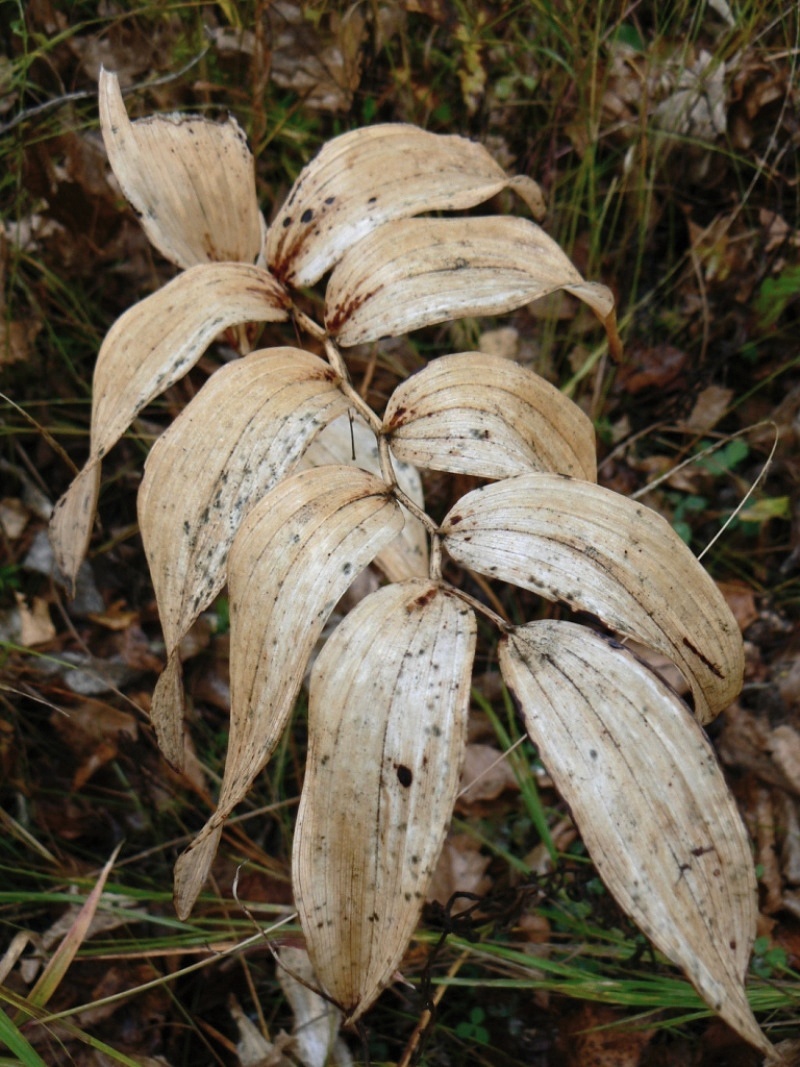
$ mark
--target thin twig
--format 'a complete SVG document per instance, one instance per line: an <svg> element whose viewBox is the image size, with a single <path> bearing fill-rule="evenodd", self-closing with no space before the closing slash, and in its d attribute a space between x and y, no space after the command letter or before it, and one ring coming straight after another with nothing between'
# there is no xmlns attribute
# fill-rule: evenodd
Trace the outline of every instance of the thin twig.
<svg viewBox="0 0 800 1067"><path fill-rule="evenodd" d="M0 128L0 137L24 122L67 104L89 99L96 99L97 90L85 90L65 94L21 111L11 120ZM123 96L129 95L178 80L189 70L203 59L210 49L210 44L177 71L152 80L127 87L122 90Z"/></svg>

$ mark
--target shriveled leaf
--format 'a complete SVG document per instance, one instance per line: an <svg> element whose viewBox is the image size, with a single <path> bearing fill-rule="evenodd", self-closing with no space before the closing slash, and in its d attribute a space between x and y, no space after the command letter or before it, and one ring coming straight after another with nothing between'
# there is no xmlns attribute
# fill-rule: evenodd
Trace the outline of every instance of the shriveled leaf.
<svg viewBox="0 0 800 1067"><path fill-rule="evenodd" d="M737 624L716 585L668 523L654 511L597 485L552 474L536 473L498 482L467 494L451 509L442 526L446 549L458 562L479 572L531 590L548 599L565 602L574 609L591 612L618 633L631 637L668 656L681 670L692 688L697 719L705 724L732 701L741 688L744 666L742 641Z"/></svg>
<svg viewBox="0 0 800 1067"><path fill-rule="evenodd" d="M587 284L560 248L537 224L517 217L471 218L403 219L387 223L346 252L331 275L327 291L325 319L328 330L344 346L377 340L454 318L505 313L564 288L588 303L604 322L612 348L618 349L612 297L607 288Z"/></svg>
<svg viewBox="0 0 800 1067"><path fill-rule="evenodd" d="M590 419L570 400L540 376L503 357L479 352L466 352L440 357L398 386L390 398L384 416L385 431L395 456L426 468L499 479L536 470L556 472L595 481L596 471L594 430Z"/></svg>
<svg viewBox="0 0 800 1067"><path fill-rule="evenodd" d="M380 476L379 453L375 434L360 416L350 413L333 421L311 442L301 462L305 466L329 464L351 464ZM376 556L375 562L390 580L397 581L428 575L428 537L422 522L403 508L405 521L401 534ZM393 464L398 484L405 494L423 509L424 495L419 472L410 464L399 460Z"/></svg>
<svg viewBox="0 0 800 1067"><path fill-rule="evenodd" d="M575 624L548 621L529 624L510 633L500 644L500 662L504 678L519 700L528 732L570 810L601 877L620 904L661 951L684 969L705 1001L748 1041L767 1054L771 1049L752 1015L743 986L756 929L757 909L756 885L750 844L735 803L722 776L714 752L686 706L649 669L618 644Z"/></svg>
<svg viewBox="0 0 800 1067"><path fill-rule="evenodd" d="M155 444L148 458L138 498L139 523L165 637L169 666L155 690L150 714L163 752L172 763L182 765L183 746L178 645L188 629L224 586L228 551L243 518L254 504L298 463L309 440L322 426L348 409L335 372L320 358L295 347L259 350L218 370Z"/></svg>
<svg viewBox="0 0 800 1067"><path fill-rule="evenodd" d="M183 268L201 263L226 261L255 262L261 250L265 228L256 197L254 161L241 128L232 116L220 124L199 116L177 115L148 117L133 122L129 120L116 75L102 70L99 81L99 106L101 129L110 164L125 196L136 210L150 242L168 259Z"/></svg>
<svg viewBox="0 0 800 1067"><path fill-rule="evenodd" d="M351 131L327 143L313 161L301 172L267 238L267 261L280 280L299 286L314 284L359 240L389 221L429 211L466 209L487 200L510 185L531 207L538 219L545 213L540 188L528 177L510 179L482 146L459 136L437 135L407 124L383 124Z"/></svg>
<svg viewBox="0 0 800 1067"><path fill-rule="evenodd" d="M244 796L274 750L292 711L310 655L334 606L360 572L398 533L403 523L402 513L381 479L352 467L325 466L299 472L282 481L255 506L242 523L229 557L231 641L231 719L228 752L218 808L191 847L178 860L175 881L175 908L182 918L189 914L216 852L222 823Z"/></svg>
<svg viewBox="0 0 800 1067"><path fill-rule="evenodd" d="M180 378L197 362L214 337L231 325L251 321L283 321L288 317L289 298L272 276L260 268L238 263L200 265L186 271L155 293L133 306L115 322L102 344L94 374L90 458L56 506L51 523L51 540L59 569L72 584L87 550L99 493L101 459L126 431L138 412Z"/></svg>
<svg viewBox="0 0 800 1067"><path fill-rule="evenodd" d="M294 842L293 879L296 902L310 957L322 984L352 1023L367 1009L391 978L413 933L440 852L456 796L463 757L476 624L472 611L447 588L428 580L416 579L380 589L357 604L328 640L311 673L309 715L309 753Z"/></svg>

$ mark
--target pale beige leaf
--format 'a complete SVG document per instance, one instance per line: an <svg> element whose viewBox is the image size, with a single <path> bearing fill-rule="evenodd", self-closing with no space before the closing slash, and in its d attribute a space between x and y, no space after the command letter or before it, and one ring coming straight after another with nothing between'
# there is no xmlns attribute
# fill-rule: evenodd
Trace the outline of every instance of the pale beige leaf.
<svg viewBox="0 0 800 1067"><path fill-rule="evenodd" d="M506 682L519 700L528 732L574 818L601 877L620 904L661 951L684 969L706 1002L748 1041L767 1054L771 1047L759 1029L745 996L744 982L756 929L757 909L756 886L750 842L711 747L686 706L653 673L617 643L573 623L536 622L512 631L500 644L500 664Z"/></svg>
<svg viewBox="0 0 800 1067"><path fill-rule="evenodd" d="M381 473L377 441L374 433L361 417L352 412L334 420L311 442L301 461L302 466L330 464L352 464L377 475ZM428 538L425 528L419 519L403 508L405 523L399 535L376 556L375 563L391 581L400 581L413 577L422 577L428 575ZM398 460L393 465L399 488L415 503L424 509L424 495L420 475L416 468L409 463Z"/></svg>
<svg viewBox="0 0 800 1067"><path fill-rule="evenodd" d="M189 914L213 859L221 825L244 796L274 750L292 711L310 655L334 606L362 569L398 534L403 522L402 512L380 479L353 467L324 466L302 471L283 480L254 507L241 525L228 561L231 631L231 719L228 752L218 808L191 847L180 857L176 868L175 891L176 910L182 918Z"/></svg>
<svg viewBox="0 0 800 1067"><path fill-rule="evenodd" d="M431 211L465 209L485 201L510 185L540 218L545 210L540 188L528 177L510 179L482 146L459 136L437 135L407 124L383 124L351 131L327 143L313 161L301 173L270 230L267 241L267 261L279 279L297 286L314 284L358 241L389 221Z"/></svg>
<svg viewBox="0 0 800 1067"><path fill-rule="evenodd" d="M557 475L537 473L497 482L465 495L449 513L442 526L445 548L460 563L479 572L531 590L548 599L567 603L573 609L591 612L618 633L634 638L674 660L691 686L697 719L705 724L732 701L741 688L744 666L742 641L737 624L716 585L668 523L654 511L599 486Z"/></svg>
<svg viewBox="0 0 800 1067"><path fill-rule="evenodd" d="M305 950L286 945L280 949L277 977L294 1015L293 1033L296 1055L304 1067L352 1067L353 1060L346 1045L338 1035L341 1024L341 1013L315 991L318 981Z"/></svg>
<svg viewBox="0 0 800 1067"><path fill-rule="evenodd" d="M402 383L391 396L384 415L384 429L395 456L425 468L498 479L534 471L550 471L596 481L595 437L592 422L570 399L538 375L505 358L478 351L442 356Z"/></svg>
<svg viewBox="0 0 800 1067"><path fill-rule="evenodd" d="M178 669L178 644L197 618L224 586L228 551L241 522L251 507L298 463L307 443L323 425L347 411L347 400L331 367L318 357L294 347L259 350L218 370L155 444L148 457L138 499L139 524L161 618L170 668L162 675L153 697L151 715L163 753L173 764L181 765L183 700L176 700L180 677Z"/></svg>
<svg viewBox="0 0 800 1067"><path fill-rule="evenodd" d="M101 347L94 373L90 459L56 506L51 524L51 539L58 567L72 584L88 547L99 492L101 459L126 431L137 414L152 400L181 378L199 359L215 337L230 325L251 321L284 321L288 316L289 298L271 275L258 267L235 263L200 265L184 272L154 294L134 305L113 324Z"/></svg>
<svg viewBox="0 0 800 1067"><path fill-rule="evenodd" d="M559 289L568 289L601 314L612 344L617 344L613 316L613 298L602 286L588 286L557 244L536 224L521 218L471 218L404 219L387 223L346 252L331 275L327 291L325 319L328 330L344 346L377 340L457 317L506 313ZM605 303L598 298L601 292L608 294Z"/></svg>
<svg viewBox="0 0 800 1067"><path fill-rule="evenodd" d="M152 116L130 123L116 75L102 70L99 81L99 106L101 129L110 164L125 196L136 210L150 242L169 260L183 268L206 262L235 261L253 264L261 251L265 228L257 203L254 161L241 128L232 116L220 124L199 116L180 115Z"/></svg>
<svg viewBox="0 0 800 1067"><path fill-rule="evenodd" d="M416 579L382 588L359 603L334 632L319 655L311 676L309 714L309 754L294 843L293 876L295 899L311 960L322 984L352 1023L367 1009L391 978L413 933L440 852L456 796L463 757L476 629L474 614L454 593L432 581Z"/></svg>

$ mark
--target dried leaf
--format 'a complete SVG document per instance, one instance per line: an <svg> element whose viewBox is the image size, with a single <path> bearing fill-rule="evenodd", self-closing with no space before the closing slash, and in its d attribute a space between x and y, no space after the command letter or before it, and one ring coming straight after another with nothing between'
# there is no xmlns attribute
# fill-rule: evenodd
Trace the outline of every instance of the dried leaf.
<svg viewBox="0 0 800 1067"><path fill-rule="evenodd" d="M435 868L434 875L428 887L427 898L429 902L438 902L442 907L446 907L454 893L469 893L481 896L489 892L492 886L492 879L485 874L491 862L491 856L481 853L481 844L468 834L452 834L447 837ZM456 906L455 911L461 910Z"/></svg>
<svg viewBox="0 0 800 1067"><path fill-rule="evenodd" d="M618 633L637 639L676 662L692 688L697 719L705 724L732 701L741 688L744 666L743 647L737 624L715 584L668 523L654 511L600 486L551 474L530 474L485 486L461 498L442 523L445 548L459 562L479 572L529 589L548 599L565 602L574 609L591 612Z"/></svg>
<svg viewBox="0 0 800 1067"><path fill-rule="evenodd" d="M331 275L326 296L325 322L329 331L344 346L373 341L458 317L502 314L563 288L588 303L603 321L616 354L619 343L614 322L613 297L605 287L585 282L557 244L536 224L520 218L403 219L386 223L345 253Z"/></svg>
<svg viewBox="0 0 800 1067"><path fill-rule="evenodd" d="M757 1026L743 988L756 928L757 910L756 887L750 843L710 745L685 706L662 682L620 645L575 624L548 621L529 624L513 631L501 642L500 659L503 676L521 704L526 727L556 785L568 805L600 875L620 904L661 951L684 969L706 1002L748 1041L767 1054L772 1048Z"/></svg>
<svg viewBox="0 0 800 1067"><path fill-rule="evenodd" d="M217 848L222 823L244 796L272 753L292 712L309 657L335 604L375 554L398 534L403 522L402 513L381 480L356 468L326 466L300 472L282 481L256 505L243 522L230 553L229 572L231 630L231 718L229 746L218 808L189 849L178 860L175 878L175 905L181 918L188 915L204 881Z"/></svg>
<svg viewBox="0 0 800 1067"><path fill-rule="evenodd" d="M479 352L468 352L440 357L400 385L391 396L384 417L384 429L395 455L417 466L490 478L502 478L535 471L550 471L596 481L594 428L589 418L569 399L537 374L501 357Z"/></svg>
<svg viewBox="0 0 800 1067"><path fill-rule="evenodd" d="M285 321L290 301L272 275L257 267L235 263L199 265L183 273L155 293L133 306L114 323L100 349L94 375L90 459L56 506L50 528L57 565L73 587L79 566L87 552L99 492L101 459L129 427L136 415L152 400L181 378L197 361L216 335L231 325L251 321Z"/></svg>
<svg viewBox="0 0 800 1067"><path fill-rule="evenodd" d="M302 465L351 464L380 476L381 472L377 441L374 433L360 416L350 413L330 422L310 444L303 457ZM403 508L405 523L399 535L376 556L375 563L391 581L400 581L414 577L422 577L428 575L428 539L426 530L422 522ZM420 475L413 465L397 460L393 465L398 484L405 494L424 509L424 495Z"/></svg>
<svg viewBox="0 0 800 1067"><path fill-rule="evenodd" d="M260 350L216 372L155 444L148 458L138 500L139 522L164 632L169 663L156 688L150 712L161 749L169 761L180 767L183 755L183 712L178 645L202 610L207 607L225 584L227 553L242 519L253 504L297 464L309 439L326 423L347 411L347 402L334 371L321 359L295 347Z"/></svg>
<svg viewBox="0 0 800 1067"><path fill-rule="evenodd" d="M109 161L126 198L135 208L150 242L168 259L183 268L206 262L236 261L253 264L260 252L266 228L256 198L254 161L241 128L232 116L220 124L196 115L151 116L131 123L127 114L116 74L101 70L99 82L99 104L101 128Z"/></svg>
<svg viewBox="0 0 800 1067"><path fill-rule="evenodd" d="M267 237L267 261L279 279L297 286L313 285L356 243L389 221L438 210L463 210L487 200L506 187L512 186L540 218L544 207L539 188L529 177L510 179L483 146L458 136L437 135L407 124L383 124L351 131L327 143L313 161L301 172Z"/></svg>
<svg viewBox="0 0 800 1067"><path fill-rule="evenodd" d="M283 946L278 955L283 966L277 969L278 980L294 1014L294 1034L297 1056L304 1067L327 1067L333 1065L352 1067L353 1061L346 1045L338 1035L341 1024L341 1013L316 993L317 979L307 954L303 949Z"/></svg>
<svg viewBox="0 0 800 1067"><path fill-rule="evenodd" d="M417 579L382 588L358 604L327 641L312 671L309 711L309 756L294 842L293 879L297 906L312 963L321 982L351 1023L366 1011L393 974L413 933L442 845L456 795L464 749L476 626L473 612L449 590L432 581Z"/></svg>

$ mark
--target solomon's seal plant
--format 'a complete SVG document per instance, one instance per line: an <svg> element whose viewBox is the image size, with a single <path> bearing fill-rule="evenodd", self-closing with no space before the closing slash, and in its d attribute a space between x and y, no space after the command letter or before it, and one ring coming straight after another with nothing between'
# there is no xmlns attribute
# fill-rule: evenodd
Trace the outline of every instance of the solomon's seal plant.
<svg viewBox="0 0 800 1067"><path fill-rule="evenodd" d="M502 314L561 288L587 302L604 324L612 350L619 349L611 294L584 280L538 224L523 218L441 215L477 206L508 187L540 218L542 196L531 178L507 176L482 147L460 137L436 136L407 125L381 125L348 133L328 143L299 177L268 231L256 204L253 162L236 122L219 125L192 117L154 117L130 123L115 76L101 74L101 126L113 170L154 245L184 271L118 319L101 348L95 373L90 458L55 511L51 533L61 568L73 581L91 536L103 457L146 405L189 369L222 330L234 331L244 353L257 323L291 321L309 346L253 350L215 372L151 450L138 498L140 525L164 628L168 659L153 696L152 720L165 757L178 767L183 759L183 695L178 644L227 581L231 624L231 714L229 748L217 809L177 864L175 896L178 914L188 916L213 861L225 821L270 758L294 705L312 652L337 601L367 564L376 563L388 582L362 599L329 636L310 673L308 762L295 835L293 885L300 921L319 981L352 1023L391 980L415 928L454 805L463 755L478 611L500 629L500 668L522 711L526 728L570 809L603 880L657 947L684 969L706 1002L754 1046L769 1051L743 989L756 923L755 879L747 836L702 728L739 692L743 671L742 641L719 591L683 542L657 513L597 485L593 425L575 405L537 375L497 356L467 351L438 358L398 387L379 416L352 387L342 350L457 317ZM464 566L599 617L607 629L668 655L692 689L693 711L620 643L579 624L546 620L513 627L442 578L442 552ZM460 499L440 524L426 514L417 467L477 476L487 483ZM298 293L327 275L322 324L300 309Z"/></svg>

